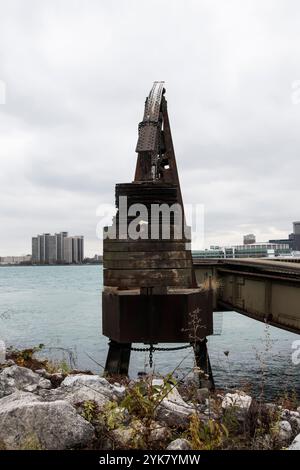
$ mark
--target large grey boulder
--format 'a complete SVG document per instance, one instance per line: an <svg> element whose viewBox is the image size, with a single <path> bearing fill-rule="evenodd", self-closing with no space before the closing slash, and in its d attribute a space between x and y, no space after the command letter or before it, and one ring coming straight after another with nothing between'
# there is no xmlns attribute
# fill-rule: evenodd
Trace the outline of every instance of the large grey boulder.
<svg viewBox="0 0 300 470"><path fill-rule="evenodd" d="M300 450L300 434L298 434L295 438L292 443L288 448L288 450Z"/></svg>
<svg viewBox="0 0 300 470"><path fill-rule="evenodd" d="M39 392L40 396L49 401L58 400L65 400L73 405L87 401L94 401L100 409L109 401L119 401L123 399L125 395L125 387L116 385L111 385L105 378L95 375L78 374L74 375L70 375L64 379L59 388L48 390L42 390Z"/></svg>
<svg viewBox="0 0 300 470"><path fill-rule="evenodd" d="M43 378L38 374L27 368L15 365L5 368L0 374L0 398L8 395L18 390L30 392L35 392L39 389L46 389L51 388L51 382L48 380Z"/></svg>
<svg viewBox="0 0 300 470"><path fill-rule="evenodd" d="M191 448L191 446L187 439L179 438L173 441L167 446L167 450L190 450Z"/></svg>
<svg viewBox="0 0 300 470"><path fill-rule="evenodd" d="M16 392L1 399L0 400L0 441L3 442L7 449L22 449L31 448L40 449L66 449L88 445L94 439L94 430L91 424L78 415L75 409L67 401L44 402L36 395L30 393L20 392Z"/></svg>

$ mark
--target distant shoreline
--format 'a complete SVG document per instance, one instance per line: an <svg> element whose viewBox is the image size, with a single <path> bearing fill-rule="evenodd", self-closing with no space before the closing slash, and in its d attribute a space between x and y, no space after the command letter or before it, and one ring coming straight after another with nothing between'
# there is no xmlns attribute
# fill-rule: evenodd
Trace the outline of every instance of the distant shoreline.
<svg viewBox="0 0 300 470"><path fill-rule="evenodd" d="M72 266L77 266L75 267L81 266L85 266L100 265L104 264L102 262L99 262L95 263L91 263L71 264L0 264L0 267L55 267L59 266L61 267Z"/></svg>

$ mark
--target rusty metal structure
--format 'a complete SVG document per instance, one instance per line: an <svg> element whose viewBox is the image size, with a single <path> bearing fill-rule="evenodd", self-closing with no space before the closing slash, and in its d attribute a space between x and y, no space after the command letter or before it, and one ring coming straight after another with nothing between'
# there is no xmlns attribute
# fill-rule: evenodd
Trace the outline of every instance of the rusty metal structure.
<svg viewBox="0 0 300 470"><path fill-rule="evenodd" d="M189 231L185 221L183 204L165 96L164 82L155 82L146 100L143 118L138 127L137 160L134 181L130 183L117 184L115 190L117 212L111 226L106 228L103 251L104 285L102 300L103 334L109 338L109 348L105 369L108 374L127 374L133 343L145 343L151 355L158 343L186 343L193 346L197 365L211 375L211 371L205 338L212 333L212 293L210 289L203 290L198 287L193 267ZM153 217L152 208L166 205L170 210L169 220L165 220L159 211ZM142 204L150 215L145 224L142 216L137 218L135 207ZM132 223L138 225L139 237L131 236L129 228ZM126 201L127 210L125 216L121 206L122 201Z"/></svg>
<svg viewBox="0 0 300 470"><path fill-rule="evenodd" d="M285 330L300 334L300 259L270 259L266 258L260 259L246 258L244 259L228 259L210 260L206 259L194 260L194 268L197 281L200 285L209 277L220 287L213 292L213 311L235 311L257 320Z"/></svg>

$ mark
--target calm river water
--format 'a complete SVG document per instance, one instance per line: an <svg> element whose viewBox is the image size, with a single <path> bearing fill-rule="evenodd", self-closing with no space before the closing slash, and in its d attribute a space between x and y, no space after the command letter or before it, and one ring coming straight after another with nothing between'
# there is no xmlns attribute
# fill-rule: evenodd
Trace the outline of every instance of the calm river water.
<svg viewBox="0 0 300 470"><path fill-rule="evenodd" d="M107 351L107 339L101 333L101 308L102 266L46 266L44 267L0 267L0 338L8 345L22 348L43 343L46 347L45 354L56 359L69 358L69 354L63 349L71 350L77 367L90 369L96 372L101 370L91 358L104 365ZM234 312L226 312L222 314L215 314L216 335L209 337L209 349L216 385L221 388L231 388L248 383L258 392L262 375L261 368L264 363L266 380L265 392L269 399L290 390L300 391L300 365L292 365L292 344L300 336L272 327L267 327L263 324ZM192 356L190 350L174 352L157 352L154 356L155 370L161 373L170 372L185 358L177 374L185 373L192 364ZM130 373L133 377L139 371L147 370L148 354L133 352Z"/></svg>

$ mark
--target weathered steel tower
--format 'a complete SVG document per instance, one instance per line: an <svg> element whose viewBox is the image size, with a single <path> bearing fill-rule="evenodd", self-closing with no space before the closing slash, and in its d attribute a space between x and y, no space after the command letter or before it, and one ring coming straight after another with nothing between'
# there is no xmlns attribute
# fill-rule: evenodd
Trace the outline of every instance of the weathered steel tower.
<svg viewBox="0 0 300 470"><path fill-rule="evenodd" d="M116 203L117 213L111 226L106 228L104 247L103 334L110 339L106 367L108 373L128 374L128 370L132 343L143 343L149 345L150 353L156 343L189 343L194 347L196 362L203 369L210 373L209 360L206 347L206 336L212 334L212 297L210 289L203 290L197 286L191 254L189 229L186 225L182 199L165 97L164 82L155 82L146 100L143 120L139 125L139 134L136 149L138 155L134 182L116 185Z"/></svg>

